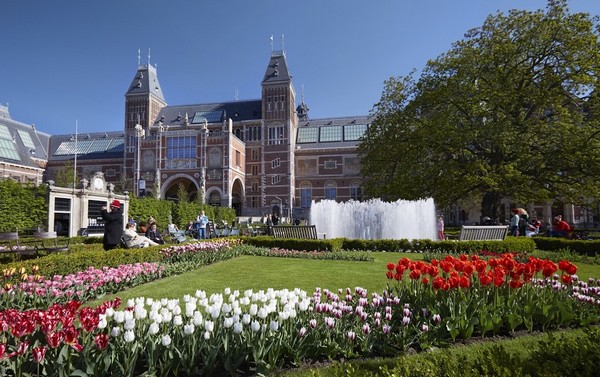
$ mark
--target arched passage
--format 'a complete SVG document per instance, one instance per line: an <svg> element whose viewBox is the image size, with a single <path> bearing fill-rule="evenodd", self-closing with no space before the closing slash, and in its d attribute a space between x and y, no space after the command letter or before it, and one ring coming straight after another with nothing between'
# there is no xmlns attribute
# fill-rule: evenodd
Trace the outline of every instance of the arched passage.
<svg viewBox="0 0 600 377"><path fill-rule="evenodd" d="M192 201L196 198L198 194L199 188L193 177L185 174L181 174L168 178L163 184L161 190L161 197L162 197L168 200L172 200L179 201L179 191L181 186L185 190L188 200Z"/></svg>
<svg viewBox="0 0 600 377"><path fill-rule="evenodd" d="M236 211L236 215L240 216L242 209L242 204L244 200L244 188L241 180L236 178L233 183L231 191L232 195L232 199L231 206Z"/></svg>

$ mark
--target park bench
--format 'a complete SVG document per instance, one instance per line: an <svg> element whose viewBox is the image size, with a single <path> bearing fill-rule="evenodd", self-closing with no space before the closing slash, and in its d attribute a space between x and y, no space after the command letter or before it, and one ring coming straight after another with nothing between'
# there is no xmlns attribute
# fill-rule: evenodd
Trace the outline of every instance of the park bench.
<svg viewBox="0 0 600 377"><path fill-rule="evenodd" d="M499 226L494 226L472 225L474 226L463 225L460 232L458 239L459 241L480 240L504 240L508 234L509 228L510 227L501 225Z"/></svg>
<svg viewBox="0 0 600 377"><path fill-rule="evenodd" d="M309 225L305 226L271 226L271 233L274 238L288 238L311 239L318 239L319 235L317 232L315 225ZM322 238L325 238L324 233Z"/></svg>
<svg viewBox="0 0 600 377"><path fill-rule="evenodd" d="M67 238L66 243L59 245L58 240L57 233L54 231L50 232L34 232L34 243L36 250L43 251L50 253L54 252L67 251L69 250L69 243L71 239Z"/></svg>
<svg viewBox="0 0 600 377"><path fill-rule="evenodd" d="M37 254L37 249L35 244L25 244L21 242L19 236L18 232L4 232L0 234L0 253L16 253L19 257L27 255L32 255Z"/></svg>

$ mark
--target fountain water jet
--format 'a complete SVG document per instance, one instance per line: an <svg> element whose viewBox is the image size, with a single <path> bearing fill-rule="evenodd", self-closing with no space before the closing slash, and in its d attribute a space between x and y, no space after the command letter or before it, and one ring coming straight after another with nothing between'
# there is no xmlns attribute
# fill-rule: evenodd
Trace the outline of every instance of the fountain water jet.
<svg viewBox="0 0 600 377"><path fill-rule="evenodd" d="M395 202L384 202L379 199L373 199L365 202L351 201L338 203L332 200L322 200L317 203L313 201L310 212L310 223L316 226L318 233L325 233L328 238L336 238L343 237L351 239L437 239L436 224L436 213L433 198L414 201L399 200Z"/></svg>

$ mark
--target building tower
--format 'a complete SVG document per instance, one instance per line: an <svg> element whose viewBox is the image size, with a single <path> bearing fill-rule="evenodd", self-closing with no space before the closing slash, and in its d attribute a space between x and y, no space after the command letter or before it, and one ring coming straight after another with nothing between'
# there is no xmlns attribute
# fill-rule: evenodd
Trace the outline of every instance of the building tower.
<svg viewBox="0 0 600 377"><path fill-rule="evenodd" d="M125 141L124 164L124 176L133 183L124 186L133 188L134 192L144 188L144 184L158 184L156 174L146 173L138 178L144 182L140 185L137 180L140 170L151 171L156 171L157 158L156 149L144 144L156 144L156 140L150 134L150 127L161 109L167 105L158 80L156 67L150 66L150 55L148 55L148 64L140 65L140 58L138 49L138 66L137 71L125 95L125 126L124 131ZM143 153L137 153L143 149Z"/></svg>
<svg viewBox="0 0 600 377"><path fill-rule="evenodd" d="M295 110L295 92L292 82L292 77L289 72L284 50L272 52L262 83L262 129L263 133L262 146L261 198L264 212L277 212L282 216L292 216L291 211L295 198L295 166L294 162L295 150L295 138L298 122Z"/></svg>

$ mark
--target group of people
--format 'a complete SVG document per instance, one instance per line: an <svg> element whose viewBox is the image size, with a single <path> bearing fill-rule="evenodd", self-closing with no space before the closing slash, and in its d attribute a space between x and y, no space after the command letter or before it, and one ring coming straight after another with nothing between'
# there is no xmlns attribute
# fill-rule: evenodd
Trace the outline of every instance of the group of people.
<svg viewBox="0 0 600 377"><path fill-rule="evenodd" d="M509 231L511 235L516 236L525 236L530 237L538 233L539 235L542 224L535 216L530 220L528 215L526 211L519 208L515 208L511 210L512 215L509 223L510 227Z"/></svg>
<svg viewBox="0 0 600 377"><path fill-rule="evenodd" d="M165 243L162 235L159 230L155 220L151 216L144 228L140 223L140 233L138 233L135 221L131 220L123 227L123 214L120 201L114 199L108 207L101 207L101 215L105 225L105 229L103 239L103 246L105 250L110 250L118 247L122 241L130 248L141 247L156 246Z"/></svg>

